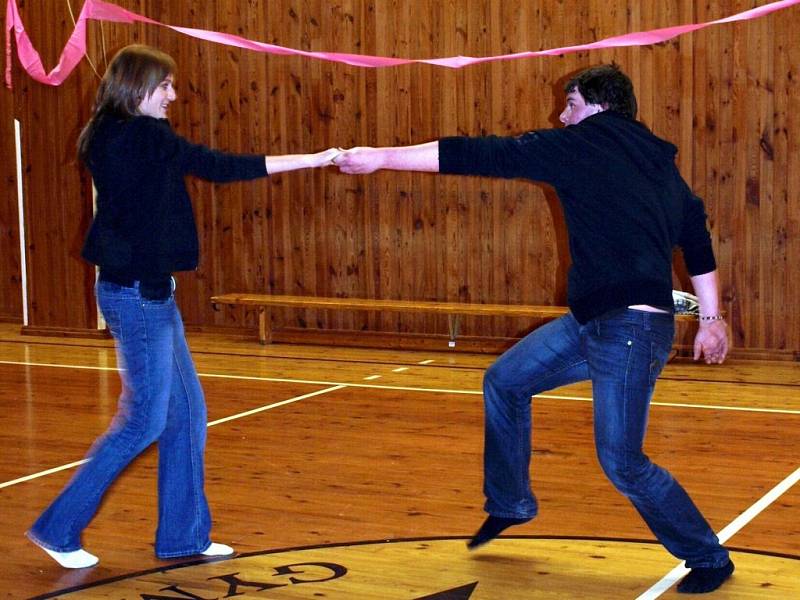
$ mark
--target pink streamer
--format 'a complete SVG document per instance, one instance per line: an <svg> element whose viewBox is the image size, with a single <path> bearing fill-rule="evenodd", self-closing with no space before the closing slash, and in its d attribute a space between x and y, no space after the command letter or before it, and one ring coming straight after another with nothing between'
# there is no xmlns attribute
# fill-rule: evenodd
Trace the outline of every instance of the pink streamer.
<svg viewBox="0 0 800 600"><path fill-rule="evenodd" d="M696 24L688 24L614 36L590 43L538 51L527 51L497 56L479 57L460 56L434 59L407 59L329 52L304 51L247 39L232 34L168 25L126 10L102 0L86 0L70 37L55 68L47 73L23 26L15 0L7 0L6 27L6 85L11 88L11 32L13 28L20 63L31 78L42 83L55 86L60 85L72 72L86 52L86 21L90 19L126 23L142 22L162 26L195 38L254 51L279 55L297 55L362 67L384 67L415 63L425 63L454 69L485 62L543 56L561 55L569 53L607 48L649 45L663 42L683 34L699 30L714 25L758 18L800 3L800 0L780 0L717 20Z"/></svg>

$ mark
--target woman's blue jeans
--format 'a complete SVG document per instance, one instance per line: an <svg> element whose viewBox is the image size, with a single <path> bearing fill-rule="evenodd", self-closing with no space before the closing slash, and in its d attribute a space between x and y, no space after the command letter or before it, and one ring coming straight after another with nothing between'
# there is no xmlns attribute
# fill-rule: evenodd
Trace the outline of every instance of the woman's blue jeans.
<svg viewBox="0 0 800 600"><path fill-rule="evenodd" d="M612 484L631 501L659 541L675 556L686 561L688 567L720 567L728 562L728 553L680 484L664 469L652 463L643 450L650 401L656 380L670 353L674 332L673 316L622 308L581 325L569 314L534 331L501 356L486 372L484 380L485 426L485 511L494 516L512 518L533 518L537 513L537 502L531 490L529 471L531 452L531 396L560 386L589 379L592 383L595 445L600 464Z"/></svg>
<svg viewBox="0 0 800 600"><path fill-rule="evenodd" d="M125 287L101 280L96 287L99 306L115 340L123 387L116 414L108 430L95 442L88 455L91 460L83 465L61 493L32 526L27 535L43 546L55 551L66 552L81 549L81 534L93 518L108 487L131 461L153 442L157 442L159 451L158 482L159 518L155 546L156 555L162 558L186 556L201 553L209 547L210 515L204 491L204 451L207 427L207 418L204 397L184 335L182 320L173 296L163 300L150 300L142 297L137 286Z"/></svg>

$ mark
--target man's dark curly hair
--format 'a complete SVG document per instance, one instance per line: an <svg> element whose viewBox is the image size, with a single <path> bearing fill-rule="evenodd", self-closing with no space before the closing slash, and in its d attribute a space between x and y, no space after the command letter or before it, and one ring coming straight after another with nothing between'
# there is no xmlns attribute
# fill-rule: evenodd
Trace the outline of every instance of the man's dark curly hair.
<svg viewBox="0 0 800 600"><path fill-rule="evenodd" d="M570 80L564 87L564 92L569 93L577 90L587 103L601 105L608 110L613 110L631 119L635 119L638 110L638 106L631 80L615 63L590 68L581 72Z"/></svg>

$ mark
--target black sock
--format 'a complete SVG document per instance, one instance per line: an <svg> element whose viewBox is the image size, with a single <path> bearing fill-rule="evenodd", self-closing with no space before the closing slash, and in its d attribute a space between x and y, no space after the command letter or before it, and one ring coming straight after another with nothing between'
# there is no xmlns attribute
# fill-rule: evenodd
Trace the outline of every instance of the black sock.
<svg viewBox="0 0 800 600"><path fill-rule="evenodd" d="M495 538L508 527L525 523L531 520L531 518L512 518L496 517L490 515L485 521L477 532L467 544L467 547L471 550L483 545Z"/></svg>
<svg viewBox="0 0 800 600"><path fill-rule="evenodd" d="M700 567L691 569L690 573L679 582L677 589L679 593L707 593L715 590L722 585L722 583L728 579L734 570L734 566L733 562L729 560L725 565L715 568Z"/></svg>

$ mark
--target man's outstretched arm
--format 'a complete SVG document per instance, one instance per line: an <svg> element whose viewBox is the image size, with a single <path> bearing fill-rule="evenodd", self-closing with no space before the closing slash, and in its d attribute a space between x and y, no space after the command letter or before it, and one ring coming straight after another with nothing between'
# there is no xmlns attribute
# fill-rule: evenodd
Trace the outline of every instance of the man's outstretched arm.
<svg viewBox="0 0 800 600"><path fill-rule="evenodd" d="M418 145L399 147L355 147L344 151L334 159L334 164L339 167L342 172L350 174L368 174L380 169L414 171L439 172L439 145L438 140Z"/></svg>

